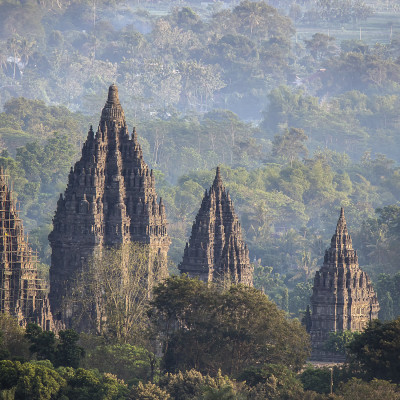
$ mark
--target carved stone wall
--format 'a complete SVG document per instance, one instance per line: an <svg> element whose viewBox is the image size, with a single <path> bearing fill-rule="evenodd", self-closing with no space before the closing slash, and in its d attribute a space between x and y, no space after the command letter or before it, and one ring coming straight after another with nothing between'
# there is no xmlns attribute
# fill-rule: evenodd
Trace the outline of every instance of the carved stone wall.
<svg viewBox="0 0 400 400"><path fill-rule="evenodd" d="M50 275L50 297L53 314L57 319L62 319L67 325L71 316L68 310L63 310L63 300L67 295L75 272L84 266L93 254L103 248L133 241L148 244L152 255L149 267L149 276L151 276L154 263L158 264L156 280L168 276L167 263L167 254L170 242L167 232L167 223L164 205L161 198L158 203L153 171L149 169L143 158L142 149L138 142L135 128L130 136L125 120L124 113L119 101L117 87L113 85L109 87L108 99L103 109L99 125L95 133L91 127L86 141L82 149L82 156L69 173L67 189L59 198L55 215L53 219L53 230L49 236L52 251Z"/></svg>
<svg viewBox="0 0 400 400"><path fill-rule="evenodd" d="M368 275L359 268L357 252L353 249L351 237L348 231L343 209L342 207L335 233L331 240L331 247L326 250L323 265L320 270L316 272L311 300L312 312L310 333L313 347L313 358L319 359L333 356L322 350L324 342L328 339L330 332L335 332L347 330L352 331L361 331L369 321L378 318L379 304Z"/></svg>
<svg viewBox="0 0 400 400"><path fill-rule="evenodd" d="M50 310L46 284L38 277L37 262L37 257L32 251L25 236L22 221L19 217L18 212L2 168L0 168L0 286L1 294L0 312L9 314L16 317L20 325L24 326L28 323L35 323L39 325L45 330L53 329L53 322Z"/></svg>
<svg viewBox="0 0 400 400"><path fill-rule="evenodd" d="M229 194L225 191L218 166L213 184L208 192L206 191L192 229L190 240L186 245L182 262L179 266L180 271L191 277L198 277L205 282L230 280L235 283L242 283L249 286L253 285L253 270L250 263L248 249L242 238L241 228Z"/></svg>

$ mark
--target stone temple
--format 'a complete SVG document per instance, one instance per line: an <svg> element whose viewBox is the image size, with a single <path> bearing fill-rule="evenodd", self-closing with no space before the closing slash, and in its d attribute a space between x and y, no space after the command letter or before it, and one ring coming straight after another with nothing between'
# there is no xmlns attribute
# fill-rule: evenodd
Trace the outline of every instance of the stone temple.
<svg viewBox="0 0 400 400"><path fill-rule="evenodd" d="M165 209L162 200L157 201L154 175L145 162L135 129L129 134L122 107L119 100L117 87L113 85L109 87L108 99L102 111L100 122L96 133L90 128L87 139L82 149L82 157L69 172L68 183L64 196L60 194L53 222L53 231L48 235L52 251L50 275L50 299L54 318L61 319L68 327L70 312L63 310L63 300L68 296L74 275L78 270L82 269L95 252L100 252L104 248L122 244L132 241L148 244L150 250L149 277L156 263L158 272L155 279L163 278L168 275L167 264L167 254L170 244L170 240L167 234L167 223Z"/></svg>
<svg viewBox="0 0 400 400"><path fill-rule="evenodd" d="M316 272L311 300L312 311L310 332L313 350L313 358L322 360L331 356L323 348L324 342L328 339L330 332L351 331L361 331L369 321L378 318L379 306L377 298L367 274L360 269L357 254L352 245L352 241L348 231L343 209L342 207L335 233L331 240L331 247L326 250L323 265L320 270Z"/></svg>
<svg viewBox="0 0 400 400"><path fill-rule="evenodd" d="M183 260L179 266L180 271L192 278L197 277L206 282L223 282L227 280L236 284L253 285L253 269L250 263L248 249L242 238L241 227L229 194L223 185L218 166L213 184L208 192L206 191L199 210L192 228L191 237L185 248Z"/></svg>
<svg viewBox="0 0 400 400"><path fill-rule="evenodd" d="M29 323L35 323L39 325L45 330L53 329L53 322L47 295L47 288L45 282L38 278L37 257L32 251L25 236L22 222L19 217L18 212L2 168L0 168L0 285L1 295L0 312L15 316L20 325L25 326Z"/></svg>

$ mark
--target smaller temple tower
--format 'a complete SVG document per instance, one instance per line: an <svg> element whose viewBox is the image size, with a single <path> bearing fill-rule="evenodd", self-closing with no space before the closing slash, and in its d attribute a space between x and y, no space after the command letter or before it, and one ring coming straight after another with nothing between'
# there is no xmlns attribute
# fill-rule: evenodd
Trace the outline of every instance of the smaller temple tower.
<svg viewBox="0 0 400 400"><path fill-rule="evenodd" d="M236 284L241 283L249 286L253 286L253 269L250 263L248 249L242 238L241 227L233 206L229 193L225 191L220 174L220 168L217 167L215 179L209 191L206 190L200 208L193 225L190 239L185 248L182 262L179 266L181 273L185 273L190 277L198 277L205 282L218 281L224 281L228 278L232 282Z"/></svg>
<svg viewBox="0 0 400 400"><path fill-rule="evenodd" d="M37 256L34 255L25 238L22 221L19 217L4 171L0 167L0 287L1 293L0 312L9 314L17 318L20 325L24 326L28 323L35 323L39 325L45 330L53 329L53 321L50 309L45 282L38 278L37 263Z"/></svg>
<svg viewBox="0 0 400 400"><path fill-rule="evenodd" d="M328 339L330 332L335 332L347 330L352 331L361 331L369 321L378 318L379 306L377 298L367 274L359 268L357 252L353 249L350 235L348 231L343 208L342 208L335 232L331 240L331 247L326 250L323 265L320 270L316 272L311 300L312 310L310 334L313 348L313 358L321 360L330 356L323 349L324 342Z"/></svg>

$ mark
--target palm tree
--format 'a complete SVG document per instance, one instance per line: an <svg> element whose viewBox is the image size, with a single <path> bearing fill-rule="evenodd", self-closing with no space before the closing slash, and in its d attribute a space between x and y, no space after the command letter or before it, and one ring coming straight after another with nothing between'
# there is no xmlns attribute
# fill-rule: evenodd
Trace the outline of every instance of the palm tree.
<svg viewBox="0 0 400 400"><path fill-rule="evenodd" d="M36 43L36 41L21 37L18 35L13 36L15 37L10 38L7 42L7 49L12 53L13 63L14 64L13 69L13 79L15 82L16 74L16 67L19 61L23 62L26 65L29 59L33 54Z"/></svg>
<svg viewBox="0 0 400 400"><path fill-rule="evenodd" d="M35 49L36 41L31 41L25 38L21 38L20 41L20 50L21 60L25 63L23 64L27 64Z"/></svg>
<svg viewBox="0 0 400 400"><path fill-rule="evenodd" d="M0 48L0 69L2 69L6 67L7 63L7 56L6 49L4 48Z"/></svg>
<svg viewBox="0 0 400 400"><path fill-rule="evenodd" d="M14 66L13 69L13 79L15 82L16 73L16 69L17 59L19 59L19 44L20 40L18 36L16 36L7 40L7 48L12 54Z"/></svg>

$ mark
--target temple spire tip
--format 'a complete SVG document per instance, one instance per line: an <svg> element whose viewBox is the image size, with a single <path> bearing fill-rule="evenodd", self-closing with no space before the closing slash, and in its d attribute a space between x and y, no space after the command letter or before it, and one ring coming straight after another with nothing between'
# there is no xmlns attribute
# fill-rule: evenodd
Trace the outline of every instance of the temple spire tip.
<svg viewBox="0 0 400 400"><path fill-rule="evenodd" d="M344 212L344 208L342 207L341 207L339 219L337 224L338 228L339 226L342 227L346 226L346 221Z"/></svg>
<svg viewBox="0 0 400 400"><path fill-rule="evenodd" d="M218 186L222 184L221 174L220 172L220 168L221 167L217 166L216 171L216 173L214 181L213 186Z"/></svg>
<svg viewBox="0 0 400 400"><path fill-rule="evenodd" d="M118 89L114 82L111 86L110 84L108 95L108 102L111 103L119 103Z"/></svg>

